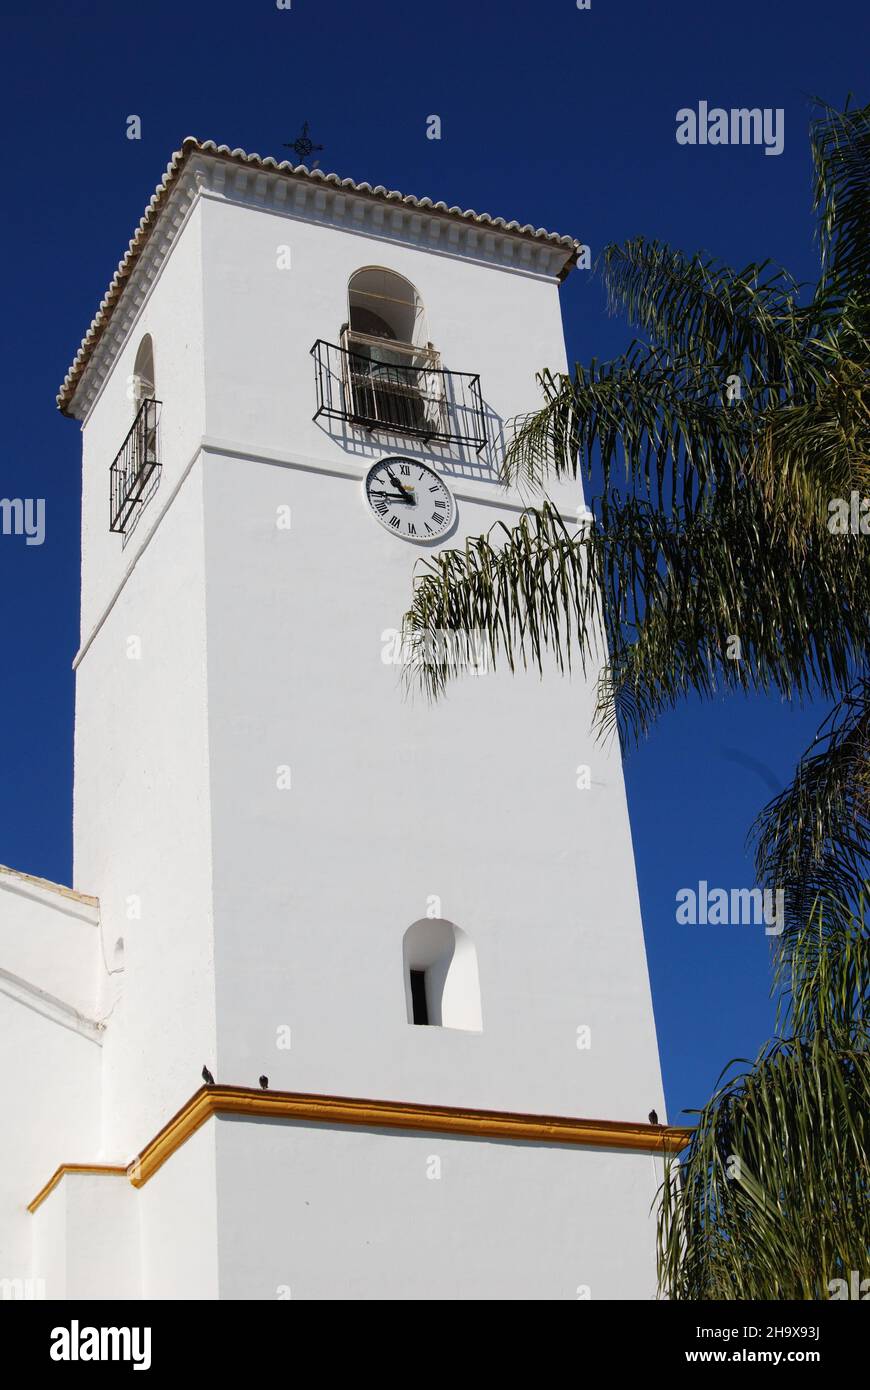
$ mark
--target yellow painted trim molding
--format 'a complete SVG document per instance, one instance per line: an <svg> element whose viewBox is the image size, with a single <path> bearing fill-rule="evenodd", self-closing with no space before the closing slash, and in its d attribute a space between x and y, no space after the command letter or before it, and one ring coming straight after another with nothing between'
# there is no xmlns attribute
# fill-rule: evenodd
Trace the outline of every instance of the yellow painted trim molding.
<svg viewBox="0 0 870 1390"><path fill-rule="evenodd" d="M62 1164L56 1170L53 1175L28 1206L28 1211L34 1212L38 1207L50 1194L66 1174L76 1174L122 1176L126 1176L128 1171L126 1167L122 1166L75 1164Z"/></svg>
<svg viewBox="0 0 870 1390"><path fill-rule="evenodd" d="M358 1127L461 1134L482 1139L550 1143L660 1153L678 1153L691 1141L691 1128L640 1123L591 1120L375 1100L283 1092L218 1085L201 1087L127 1167L63 1164L27 1207L33 1213L66 1173L98 1173L127 1176L134 1187L141 1187L211 1116L225 1114Z"/></svg>

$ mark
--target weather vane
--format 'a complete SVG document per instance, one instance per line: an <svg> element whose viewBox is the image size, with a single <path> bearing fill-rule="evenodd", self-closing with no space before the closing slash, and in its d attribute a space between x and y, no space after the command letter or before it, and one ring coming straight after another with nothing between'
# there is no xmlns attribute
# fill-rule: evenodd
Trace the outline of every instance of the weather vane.
<svg viewBox="0 0 870 1390"><path fill-rule="evenodd" d="M301 135L292 143L284 142L284 147L294 150L299 162L305 162L314 151L322 151L324 146L313 143L310 137L309 124L307 120L303 125ZM318 161L314 161L312 168L317 167Z"/></svg>

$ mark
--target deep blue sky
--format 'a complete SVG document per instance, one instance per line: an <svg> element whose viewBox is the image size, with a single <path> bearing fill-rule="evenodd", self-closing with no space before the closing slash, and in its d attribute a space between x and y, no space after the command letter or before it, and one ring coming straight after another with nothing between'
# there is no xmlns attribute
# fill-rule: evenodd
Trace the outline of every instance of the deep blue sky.
<svg viewBox="0 0 870 1390"><path fill-rule="evenodd" d="M42 548L0 535L2 618L0 862L64 882L70 877L73 686L70 662L77 646L79 565L79 433L54 407L54 394L170 155L187 133L278 156L308 118L326 170L574 234L594 248L641 233L690 251L705 249L737 265L770 256L807 281L816 270L806 133L814 94L837 105L850 91L866 102L867 0L736 0L724 7L684 0L596 0L586 13L572 0L416 0L294 0L286 13L269 0L115 4L44 3L2 6L3 252L4 279L2 496L46 498L48 536ZM666 718L625 764L669 1115L705 1102L721 1067L733 1056L754 1055L773 1028L766 939L758 928L676 926L675 893L702 880L724 887L752 886L744 833L775 783L784 784L825 709L794 710L774 701L731 699L702 707L688 704ZM757 148L683 148L675 144L675 111L703 99L724 106L783 107L786 149L776 158ZM563 304L570 360L615 355L631 337L624 322L606 317L600 283L577 271L567 280ZM125 120L133 112L144 121L141 142L125 139ZM425 139L425 117L442 116L443 140Z"/></svg>

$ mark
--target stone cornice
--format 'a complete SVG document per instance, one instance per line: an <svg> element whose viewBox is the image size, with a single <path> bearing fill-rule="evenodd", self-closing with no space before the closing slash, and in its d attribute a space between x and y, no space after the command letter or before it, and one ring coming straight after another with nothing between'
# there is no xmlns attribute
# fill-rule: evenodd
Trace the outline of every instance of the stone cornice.
<svg viewBox="0 0 870 1390"><path fill-rule="evenodd" d="M203 196L259 207L297 219L320 223L542 277L562 280L574 263L580 243L567 236L408 195L299 166L188 138L173 158L145 212L56 398L61 412L82 420L87 415L192 207Z"/></svg>

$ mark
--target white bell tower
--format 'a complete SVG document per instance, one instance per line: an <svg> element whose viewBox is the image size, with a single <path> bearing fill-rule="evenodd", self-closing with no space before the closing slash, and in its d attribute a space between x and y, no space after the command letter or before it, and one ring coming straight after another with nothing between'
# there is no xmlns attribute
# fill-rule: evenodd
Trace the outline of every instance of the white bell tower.
<svg viewBox="0 0 870 1390"><path fill-rule="evenodd" d="M87 1201L94 1229L111 1222L127 1258L86 1250L71 1218L58 1236L54 1189L34 1212L48 1275L63 1249L69 1290L89 1259L91 1288L110 1294L121 1277L130 1297L353 1298L647 1298L655 1294L653 1199L674 1134L645 1120L664 1104L619 750L593 742L591 681L483 670L458 678L437 705L405 692L397 634L418 560L518 517L527 501L496 481L508 419L540 404L535 372L566 369L558 290L578 251L572 239L187 139L158 187L60 394L62 408L83 423L82 642L76 659L75 888L99 898L100 1119L91 1154L58 1153L57 1163L93 1157L97 1175L65 1174L66 1202ZM571 518L582 501L579 485L556 498ZM217 1083L199 1090L204 1062Z"/></svg>

